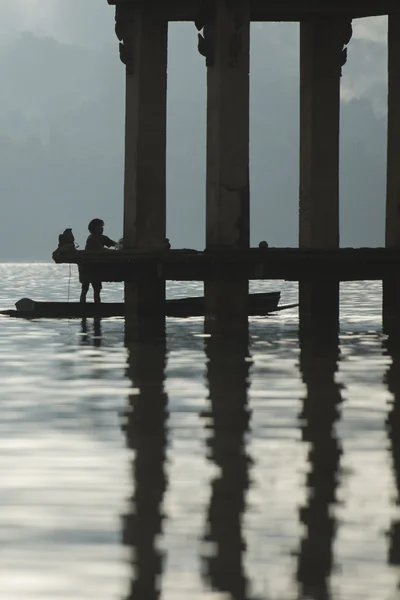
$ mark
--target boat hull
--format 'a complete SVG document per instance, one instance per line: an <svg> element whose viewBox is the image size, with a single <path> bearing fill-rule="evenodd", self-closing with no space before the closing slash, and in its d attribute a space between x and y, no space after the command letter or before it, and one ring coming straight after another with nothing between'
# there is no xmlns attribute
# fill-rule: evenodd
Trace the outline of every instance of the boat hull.
<svg viewBox="0 0 400 600"><path fill-rule="evenodd" d="M125 303L102 303L98 305L93 303L61 302L40 302L25 298L16 303L16 309L0 311L0 314L15 317L31 319L36 318L61 318L110 317L125 316L126 308ZM204 297L186 297L179 299L170 299L166 301L166 316L173 317L205 316L205 304ZM280 292L270 292L266 293L249 294L248 314L253 316L258 315L266 315L279 309Z"/></svg>

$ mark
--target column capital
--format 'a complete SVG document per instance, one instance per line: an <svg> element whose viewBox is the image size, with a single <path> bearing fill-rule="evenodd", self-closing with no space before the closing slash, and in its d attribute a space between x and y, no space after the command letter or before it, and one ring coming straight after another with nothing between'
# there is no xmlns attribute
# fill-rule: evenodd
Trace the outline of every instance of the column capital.
<svg viewBox="0 0 400 600"><path fill-rule="evenodd" d="M115 5L115 32L116 36L119 41L119 48L120 60L126 67L127 74L132 74L134 69L132 32L135 15L134 14L134 6L127 2L117 3L117 0L108 0L109 4Z"/></svg>
<svg viewBox="0 0 400 600"><path fill-rule="evenodd" d="M351 19L344 19L338 22L339 34L339 42L341 45L341 76L342 74L342 67L346 64L347 60L348 50L348 45L350 42L353 34L352 21Z"/></svg>
<svg viewBox="0 0 400 600"><path fill-rule="evenodd" d="M200 54L206 58L206 67L214 66L219 34L217 21L219 16L225 15L222 17L229 25L229 38L228 61L231 67L235 66L243 48L242 39L242 31L245 31L248 25L249 17L249 0L203 0L194 22L198 32L198 50Z"/></svg>
<svg viewBox="0 0 400 600"><path fill-rule="evenodd" d="M134 73L135 52L134 48L135 44L135 37L137 37L136 24L143 13L153 16L154 12L157 7L157 2L149 0L121 0L107 0L109 4L115 6L115 32L116 36L119 41L119 50L121 62L126 66L127 75L130 75Z"/></svg>

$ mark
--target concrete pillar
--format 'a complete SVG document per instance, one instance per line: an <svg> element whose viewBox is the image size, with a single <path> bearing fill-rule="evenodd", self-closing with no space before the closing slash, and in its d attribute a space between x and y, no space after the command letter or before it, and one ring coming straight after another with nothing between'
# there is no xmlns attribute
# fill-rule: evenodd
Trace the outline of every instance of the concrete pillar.
<svg viewBox="0 0 400 600"><path fill-rule="evenodd" d="M400 14L389 14L388 45L388 123L387 130L388 134L387 145L387 186L386 209L386 227L385 240L387 248L400 248L400 172L399 167L400 145ZM394 318L400 318L400 275L383 281L383 314L385 323Z"/></svg>
<svg viewBox="0 0 400 600"><path fill-rule="evenodd" d="M155 6L149 7L147 3L142 5L128 4L117 7L116 32L121 42L120 49L121 58L126 66L126 111L124 201L124 248L139 250L145 252L163 249L166 233L166 125L167 103L167 43L168 23L157 11ZM125 299L134 312L158 313L164 311L165 291L165 281L158 279L156 266L153 271L150 269L146 280L125 284Z"/></svg>
<svg viewBox="0 0 400 600"><path fill-rule="evenodd" d="M250 0L216 0L204 29L204 45L208 68L207 73L207 173L206 196L206 249L218 249L230 251L249 248L249 72ZM223 282L221 278L205 283L206 313L230 318L247 310L248 281L238 275L237 279Z"/></svg>
<svg viewBox="0 0 400 600"><path fill-rule="evenodd" d="M351 38L351 23L340 20L323 19L300 23L300 169L299 244L300 248L335 248L339 246L339 140L340 106L340 81L344 44ZM329 307L329 314L338 316L339 298L339 281L300 282L299 289L300 315L305 316L314 316L322 310L321 316L327 314L327 303Z"/></svg>

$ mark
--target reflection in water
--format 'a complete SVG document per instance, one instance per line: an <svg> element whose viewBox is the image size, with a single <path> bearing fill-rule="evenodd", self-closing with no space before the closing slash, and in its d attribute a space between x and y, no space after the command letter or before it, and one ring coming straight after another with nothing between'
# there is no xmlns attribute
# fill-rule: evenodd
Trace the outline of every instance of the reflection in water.
<svg viewBox="0 0 400 600"><path fill-rule="evenodd" d="M384 344L386 348L387 354L391 357L392 361L385 378L388 388L393 397L391 409L388 415L386 423L392 458L392 465L397 493L396 504L400 506L400 339L397 333L392 331L388 336ZM399 566L400 564L400 521L397 517L392 523L389 534L389 543L388 560L389 564Z"/></svg>
<svg viewBox="0 0 400 600"><path fill-rule="evenodd" d="M301 367L305 385L292 365L299 352L293 331L297 328L297 311L282 312L267 319L256 319L258 339L252 344L251 397L255 410L251 417L251 435L245 432L248 415L246 400L246 343L209 344L209 374L213 414L209 461L204 456L204 421L197 418L204 405L203 361L200 319L170 320L168 346L175 349L168 371L168 406L174 415L176 443L167 448L172 463L165 466L166 399L161 388L166 352L161 341L128 346L130 381L121 376L127 360L120 320L102 319L102 348L93 348L93 318L87 318L87 345L80 345L76 335L81 321L1 319L0 354L2 416L0 442L1 497L0 502L0 537L4 549L0 571L2 600L101 600L158 597L162 570L163 600L225 600L245 596L246 578L262 600L292 600L300 595L292 589L290 550L300 550L295 559L304 600L332 595L332 600L395 600L400 569L389 565L400 561L399 507L390 503L394 471L400 498L400 344L388 348L393 361L384 387L381 372L388 369L389 358L381 356L380 283L345 283L342 321L340 379L346 381L346 409L340 427L335 420L340 400L334 381L336 339L319 359L319 345L303 338ZM1 265L3 308L25 295L62 301L69 266L27 265ZM202 561L206 577L199 579L199 546L207 521L207 534L219 553ZM122 448L125 436L118 430L115 413L120 405L128 404L126 433L131 451ZM180 284L169 288L173 296L203 294L197 284ZM339 462L340 446L331 436L334 425L340 430L344 453ZM332 543L342 571L329 576L332 569ZM343 508L334 503L334 484L340 473L339 492ZM299 398L305 396L303 422L296 422ZM123 522L125 548L121 550L119 514L127 514ZM108 301L119 301L121 291L110 286ZM156 539L161 538L168 560L165 568ZM162 519L163 496L168 507L169 528ZM311 450L304 482L298 473ZM328 508L332 508L339 527L335 535ZM287 282L282 289L297 295L297 286ZM220 403L229 418L221 422L217 408ZM124 506L122 498L133 495L134 505ZM250 453L257 461L251 468L244 457ZM304 543L297 541L299 524L304 531ZM297 443L301 424L306 442ZM124 564L123 556L132 552L131 564ZM305 490L316 492L303 502ZM209 592L210 585L227 591ZM305 505L299 522L297 507ZM394 404L384 406L389 395ZM314 559L316 569L307 568ZM388 540L380 533L390 531ZM245 554L243 538L249 543ZM141 390L136 396L132 384ZM339 469L346 468L346 479ZM172 422L168 421L169 440Z"/></svg>
<svg viewBox="0 0 400 600"><path fill-rule="evenodd" d="M333 566L333 542L337 525L332 514L332 506L336 501L336 489L338 484L339 466L341 447L334 430L334 425L339 416L339 407L342 401L339 384L334 381L339 358L338 329L325 331L322 327L317 330L300 327L300 369L307 391L301 414L303 440L311 444L308 458L310 467L307 479L308 495L307 506L300 508L300 519L305 527L305 535L301 542L298 563L297 576L300 589L300 597L323 600L331 597L329 581Z"/></svg>
<svg viewBox="0 0 400 600"><path fill-rule="evenodd" d="M250 363L248 345L248 332L234 336L222 336L214 335L206 339L206 352L208 360L207 375L211 408L210 412L212 432L208 442L210 458L218 467L219 473L212 483L211 497L208 509L207 526L205 538L209 550L204 557L205 577L210 583L213 589L230 594L229 598L240 600L247 598L246 592L247 582L243 565L243 554L245 547L242 532L242 521L245 508L245 493L249 486L249 468L250 460L245 449L245 435L249 427L250 414L247 395Z"/></svg>
<svg viewBox="0 0 400 600"><path fill-rule="evenodd" d="M166 426L168 398L164 391L164 379L166 364L166 351L165 334L151 336L148 332L139 333L136 341L127 343L128 355L128 363L127 374L136 389L129 397L124 428L128 445L135 453L133 467L134 493L131 504L131 512L123 518L123 542L132 548L133 575L127 600L152 600L160 597L161 583L161 574L163 570L163 553L156 548L157 538L162 531L162 504L167 485L166 473L164 469L167 439Z"/></svg>
<svg viewBox="0 0 400 600"><path fill-rule="evenodd" d="M92 342L94 347L101 347L102 341L101 318L93 318L93 329ZM90 335L89 334L87 322L87 318L82 318L81 323L81 345L89 345L91 341Z"/></svg>

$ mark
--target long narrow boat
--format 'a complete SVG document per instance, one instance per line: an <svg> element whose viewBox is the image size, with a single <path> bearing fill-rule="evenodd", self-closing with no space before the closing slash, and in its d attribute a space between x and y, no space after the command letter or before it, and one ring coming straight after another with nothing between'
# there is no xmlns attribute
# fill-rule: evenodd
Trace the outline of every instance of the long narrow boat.
<svg viewBox="0 0 400 600"><path fill-rule="evenodd" d="M0 314L15 317L31 319L36 318L72 318L125 316L125 303L102 303L98 305L91 303L82 304L77 302L48 302L36 301L28 298L24 298L15 303L15 309L1 310ZM166 316L177 317L204 316L205 307L204 297L187 297L176 299L170 299L166 301ZM258 315L264 315L297 305L291 305L279 308L280 292L273 292L249 294L249 301L248 314L253 316Z"/></svg>

